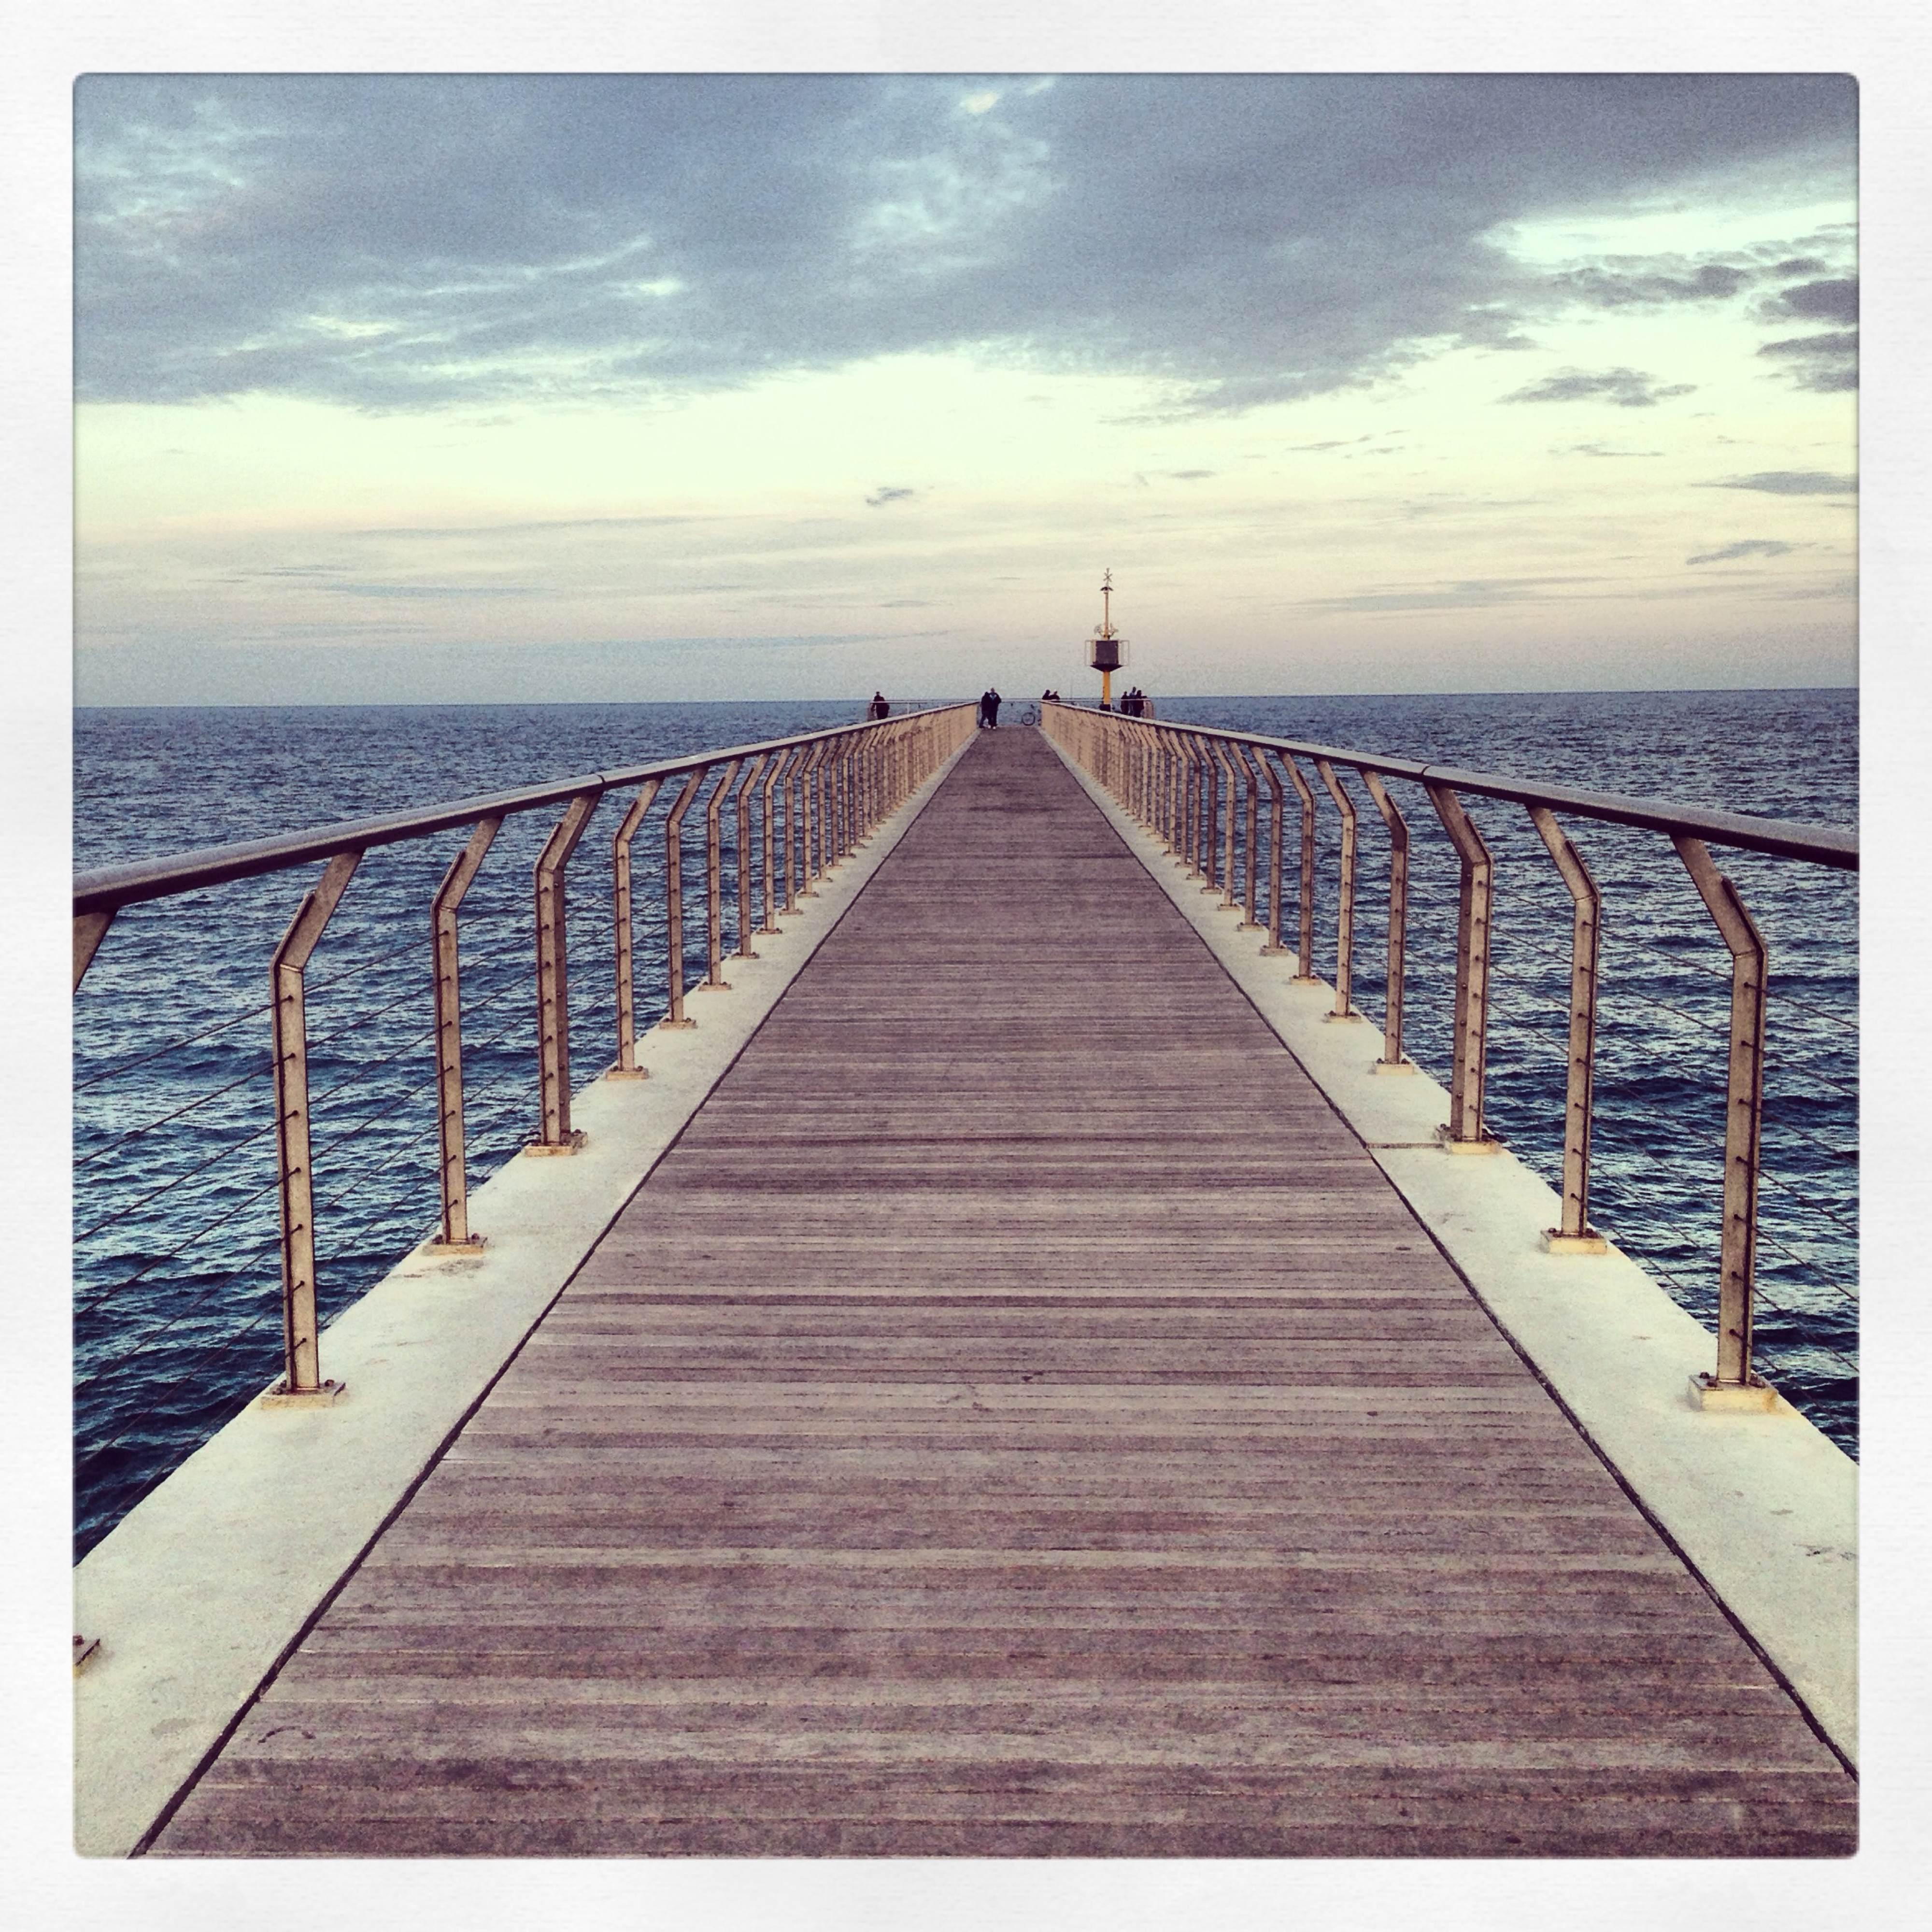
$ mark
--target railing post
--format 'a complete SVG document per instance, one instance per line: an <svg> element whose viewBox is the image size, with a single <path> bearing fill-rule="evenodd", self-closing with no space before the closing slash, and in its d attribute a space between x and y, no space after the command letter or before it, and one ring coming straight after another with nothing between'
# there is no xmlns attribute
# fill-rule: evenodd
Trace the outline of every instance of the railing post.
<svg viewBox="0 0 1932 1932"><path fill-rule="evenodd" d="M1256 902L1257 849L1258 826L1258 784L1254 766L1248 754L1254 748L1236 743L1231 746L1232 753L1243 775L1246 796L1244 832L1244 916L1238 930L1257 930L1259 924Z"/></svg>
<svg viewBox="0 0 1932 1932"><path fill-rule="evenodd" d="M844 746L842 738L835 738L829 742L821 769L822 794L820 820L818 877L827 877L835 869L839 858L840 772Z"/></svg>
<svg viewBox="0 0 1932 1932"><path fill-rule="evenodd" d="M1351 1005L1354 914L1358 834L1356 808L1328 760L1317 757L1312 760L1341 818L1338 903L1337 952L1335 1006L1325 1018L1337 1022L1359 1022L1362 1016L1354 1012Z"/></svg>
<svg viewBox="0 0 1932 1932"><path fill-rule="evenodd" d="M702 990L729 990L729 983L722 978L722 901L721 814L723 801L732 788L743 761L734 758L712 790L706 809L707 973Z"/></svg>
<svg viewBox="0 0 1932 1932"><path fill-rule="evenodd" d="M1300 808L1298 896L1298 931L1294 981L1314 981L1314 892L1316 851L1315 802L1312 791L1292 755L1279 751L1277 755L1296 792Z"/></svg>
<svg viewBox="0 0 1932 1932"><path fill-rule="evenodd" d="M574 796L549 837L535 868L539 1089L542 1122L538 1138L526 1144L526 1151L544 1154L573 1154L583 1143L582 1135L574 1133L570 1125L568 998L565 868L602 795L601 787Z"/></svg>
<svg viewBox="0 0 1932 1932"><path fill-rule="evenodd" d="M1181 763L1177 781L1181 790L1177 804L1181 844L1174 853L1189 880L1200 878L1200 776L1197 772L1201 758L1187 732L1174 732L1174 749Z"/></svg>
<svg viewBox="0 0 1932 1932"><path fill-rule="evenodd" d="M758 930L760 936L776 936L782 930L776 926L776 876L775 868L782 856L775 838L774 800L797 747L782 750L773 758L763 778L760 827L763 918Z"/></svg>
<svg viewBox="0 0 1932 1932"><path fill-rule="evenodd" d="M73 919L73 969L72 989L76 992L116 915L114 910L78 914Z"/></svg>
<svg viewBox="0 0 1932 1932"><path fill-rule="evenodd" d="M1378 773L1364 768L1360 773L1384 823L1390 840L1390 880L1383 1053L1371 1070L1383 1074L1413 1074L1417 1069L1402 1054L1402 1038L1408 836L1406 820Z"/></svg>
<svg viewBox="0 0 1932 1932"><path fill-rule="evenodd" d="M785 869L785 900L783 911L788 915L798 911L802 883L804 845L805 776L816 751L815 746L797 747L798 757L787 777L788 792L786 839L788 856Z"/></svg>
<svg viewBox="0 0 1932 1932"><path fill-rule="evenodd" d="M842 865L852 848L854 764L856 734L847 734L836 742L831 782L833 794L832 860L833 866Z"/></svg>
<svg viewBox="0 0 1932 1932"><path fill-rule="evenodd" d="M1209 748L1209 740L1200 740L1204 857L1203 893L1211 893L1218 890L1216 876L1216 851L1220 827L1220 770Z"/></svg>
<svg viewBox="0 0 1932 1932"><path fill-rule="evenodd" d="M667 958L668 981L668 1011L658 1024L664 1028L684 1028L696 1024L685 1014L682 854L682 822L710 767L701 764L692 770L665 820L666 862Z"/></svg>
<svg viewBox="0 0 1932 1932"><path fill-rule="evenodd" d="M750 960L758 956L751 944L752 932L752 880L750 803L754 788L773 754L763 752L749 761L736 799L736 847L738 911L738 944L734 957Z"/></svg>
<svg viewBox="0 0 1932 1932"><path fill-rule="evenodd" d="M1483 1117L1493 861L1489 850L1451 789L1425 778L1425 788L1460 860L1456 975L1453 1037L1450 1118L1444 1144L1452 1154L1489 1154L1502 1144L1484 1134Z"/></svg>
<svg viewBox="0 0 1932 1932"><path fill-rule="evenodd" d="M1178 736L1170 727L1162 728L1165 797L1163 801L1164 836L1170 855L1179 857L1185 842L1186 761Z"/></svg>
<svg viewBox="0 0 1932 1932"><path fill-rule="evenodd" d="M1268 936L1261 950L1264 955L1280 954L1286 950L1281 940L1282 878L1282 850L1284 838L1284 794L1280 778L1264 748L1255 747L1255 758L1262 772L1269 783L1271 794L1270 849L1270 856Z"/></svg>
<svg viewBox="0 0 1932 1932"><path fill-rule="evenodd" d="M626 1079L645 1078L646 1071L637 1064L634 959L633 842L645 816L662 788L662 779L646 780L613 836L613 880L616 1041L617 1058L610 1077Z"/></svg>
<svg viewBox="0 0 1932 1932"><path fill-rule="evenodd" d="M1216 767L1217 789L1221 776L1227 779L1227 808L1222 863L1222 905L1225 909L1235 907L1235 856L1238 788L1234 768L1225 740L1216 740L1210 742Z"/></svg>
<svg viewBox="0 0 1932 1932"><path fill-rule="evenodd" d="M345 1392L342 1384L320 1377L314 1190L307 1076L304 968L362 855L357 850L339 853L329 860L320 880L305 896L272 961L272 1033L280 1205L284 1358L284 1379L261 1399L269 1405L314 1406L330 1404Z"/></svg>
<svg viewBox="0 0 1932 1932"><path fill-rule="evenodd" d="M1548 808L1534 806L1526 808L1573 898L1573 937L1562 1218L1559 1227L1544 1231L1545 1246L1554 1252L1604 1253L1608 1244L1588 1222L1588 1207L1596 1004L1599 973L1600 894L1587 867Z"/></svg>
<svg viewBox="0 0 1932 1932"><path fill-rule="evenodd" d="M816 896L814 883L820 868L814 865L814 830L819 831L819 851L822 855L823 837L818 809L818 773L828 748L826 741L820 740L812 745L802 770L800 795L802 802L800 831L802 837L800 878L794 889L794 898ZM787 911L796 910L794 901L788 901Z"/></svg>
<svg viewBox="0 0 1932 1932"><path fill-rule="evenodd" d="M1768 952L1763 938L1730 880L1717 870L1702 841L1678 833L1672 842L1732 956L1717 1373L1694 1378L1694 1396L1706 1407L1769 1408L1776 1398L1752 1371L1755 1257L1761 1131Z"/></svg>
<svg viewBox="0 0 1932 1932"><path fill-rule="evenodd" d="M501 826L501 815L486 817L478 822L464 850L453 860L431 902L435 1036L437 1060L442 1218L440 1236L427 1245L430 1252L474 1249L483 1244L467 1226L466 1160L460 1020L458 914L460 905Z"/></svg>

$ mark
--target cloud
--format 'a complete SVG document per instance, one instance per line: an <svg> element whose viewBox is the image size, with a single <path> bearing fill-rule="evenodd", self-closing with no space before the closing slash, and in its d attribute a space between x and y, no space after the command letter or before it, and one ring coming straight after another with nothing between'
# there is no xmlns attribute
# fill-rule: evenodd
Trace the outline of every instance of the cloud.
<svg viewBox="0 0 1932 1932"><path fill-rule="evenodd" d="M1552 452L1552 454L1575 454L1601 458L1653 458L1661 456L1665 452L1658 449L1617 449L1594 442L1572 445Z"/></svg>
<svg viewBox="0 0 1932 1932"><path fill-rule="evenodd" d="M881 486L878 490L865 499L867 506L876 508L896 501L908 500L914 497L916 493L912 488L895 486Z"/></svg>
<svg viewBox="0 0 1932 1932"><path fill-rule="evenodd" d="M1216 473L1214 470L1204 469L1190 469L1167 472L1171 478L1176 480L1198 480L1210 478Z"/></svg>
<svg viewBox="0 0 1932 1932"><path fill-rule="evenodd" d="M329 583L318 586L332 593L363 597L433 599L540 596L550 597L556 594L554 586L430 585L373 582Z"/></svg>
<svg viewBox="0 0 1932 1932"><path fill-rule="evenodd" d="M1429 611L1489 608L1526 602L1544 601L1547 594L1576 586L1602 583L1598 578L1558 576L1504 579L1465 580L1415 590L1376 590L1339 597L1301 600L1295 608L1334 611Z"/></svg>
<svg viewBox="0 0 1932 1932"><path fill-rule="evenodd" d="M1754 491L1784 496L1856 494L1858 487L1856 476L1810 471L1769 471L1722 480L1703 486Z"/></svg>
<svg viewBox="0 0 1932 1932"><path fill-rule="evenodd" d="M1858 335L1856 331L1844 331L1777 340L1762 344L1756 352L1760 356L1780 358L1791 363L1795 386L1810 391L1828 392L1856 389L1858 384Z"/></svg>
<svg viewBox="0 0 1932 1932"><path fill-rule="evenodd" d="M1642 372L1621 367L1605 371L1593 373L1574 369L1563 370L1498 399L1505 403L1536 403L1601 400L1621 407L1648 407L1663 400L1694 392L1695 384L1658 385L1655 379Z"/></svg>
<svg viewBox="0 0 1932 1932"><path fill-rule="evenodd" d="M1603 263L1557 281L1525 269L1494 237L1513 223L1776 176L1820 194L1850 189L1856 92L1844 76L1082 76L1043 85L1001 76L86 76L76 89L76 383L84 399L175 402L266 391L384 410L698 392L895 353L970 347L1051 370L1126 371L1158 380L1174 411L1233 410L1375 381L1456 342L1502 346L1552 305L1723 298L1734 267Z"/></svg>
<svg viewBox="0 0 1932 1932"><path fill-rule="evenodd" d="M1768 315L1856 326L1858 320L1859 296L1858 279L1848 277L1808 281L1787 289L1766 302L1762 310Z"/></svg>
<svg viewBox="0 0 1932 1932"><path fill-rule="evenodd" d="M1592 266L1560 272L1550 278L1552 290L1591 306L1607 308L1728 300L1753 280L1750 271L1732 264L1708 262L1690 269L1648 268L1635 272L1621 266Z"/></svg>
<svg viewBox="0 0 1932 1932"><path fill-rule="evenodd" d="M1791 543L1773 540L1739 540L1714 550L1687 558L1686 563L1693 566L1752 556L1774 557L1790 553L1796 547Z"/></svg>

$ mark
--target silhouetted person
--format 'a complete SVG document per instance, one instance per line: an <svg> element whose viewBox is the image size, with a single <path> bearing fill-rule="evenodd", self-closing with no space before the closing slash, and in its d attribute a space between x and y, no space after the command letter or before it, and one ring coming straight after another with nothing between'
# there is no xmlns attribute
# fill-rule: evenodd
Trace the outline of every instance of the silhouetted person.
<svg viewBox="0 0 1932 1932"><path fill-rule="evenodd" d="M987 695L989 726L997 728L999 708L1003 700L997 689L989 688Z"/></svg>
<svg viewBox="0 0 1932 1932"><path fill-rule="evenodd" d="M870 703L868 712L868 718L874 720L884 719L890 715L890 706L880 692L876 690Z"/></svg>

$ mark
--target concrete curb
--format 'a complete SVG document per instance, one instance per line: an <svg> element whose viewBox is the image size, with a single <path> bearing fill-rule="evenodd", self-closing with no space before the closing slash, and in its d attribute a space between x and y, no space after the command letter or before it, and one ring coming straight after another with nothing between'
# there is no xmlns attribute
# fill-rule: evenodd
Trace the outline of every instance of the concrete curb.
<svg viewBox="0 0 1932 1932"><path fill-rule="evenodd" d="M1814 1720L1850 1762L1857 1759L1856 1464L1805 1418L1782 1401L1771 1414L1707 1412L1688 1400L1690 1378L1714 1366L1715 1340L1634 1261L1614 1247L1604 1256L1552 1256L1541 1246L1542 1231L1561 1223L1560 1198L1512 1154L1466 1157L1444 1153L1435 1137L1448 1117L1448 1091L1424 1073L1392 1078L1370 1072L1384 1042L1371 1022L1328 1023L1333 986L1292 982L1294 953L1263 958L1254 933L1235 931L1235 918L1057 745L1068 769L1372 1155L1498 1324L1569 1410L1579 1426L1790 1686Z"/></svg>
<svg viewBox="0 0 1932 1932"><path fill-rule="evenodd" d="M471 1224L487 1240L476 1255L443 1259L414 1252L324 1330L322 1372L346 1384L346 1397L328 1410L246 1408L144 1499L76 1568L74 1629L100 1643L75 1683L75 1848L85 1856L122 1856L136 1850L464 1420L976 738L971 735L905 806L828 876L780 934L758 938L758 958L728 962L730 992L692 992L690 1030L648 1032L638 1042L647 1080L594 1079L571 1103L586 1144L571 1158L514 1158L471 1196Z"/></svg>

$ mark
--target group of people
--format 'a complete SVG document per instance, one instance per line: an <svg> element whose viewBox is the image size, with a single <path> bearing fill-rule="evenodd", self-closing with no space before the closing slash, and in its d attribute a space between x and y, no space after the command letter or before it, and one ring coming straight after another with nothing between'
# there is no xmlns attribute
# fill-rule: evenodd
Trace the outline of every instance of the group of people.
<svg viewBox="0 0 1932 1932"><path fill-rule="evenodd" d="M980 728L997 728L1000 706L1004 700L996 688L989 686L978 700L978 721ZM1151 716L1151 710L1144 694L1136 686L1123 696L1118 707L1122 714L1132 716ZM868 718L873 720L884 719L890 714L890 704L880 692L875 690L868 707ZM1042 692L1042 702L1063 702L1058 691L1049 688Z"/></svg>

